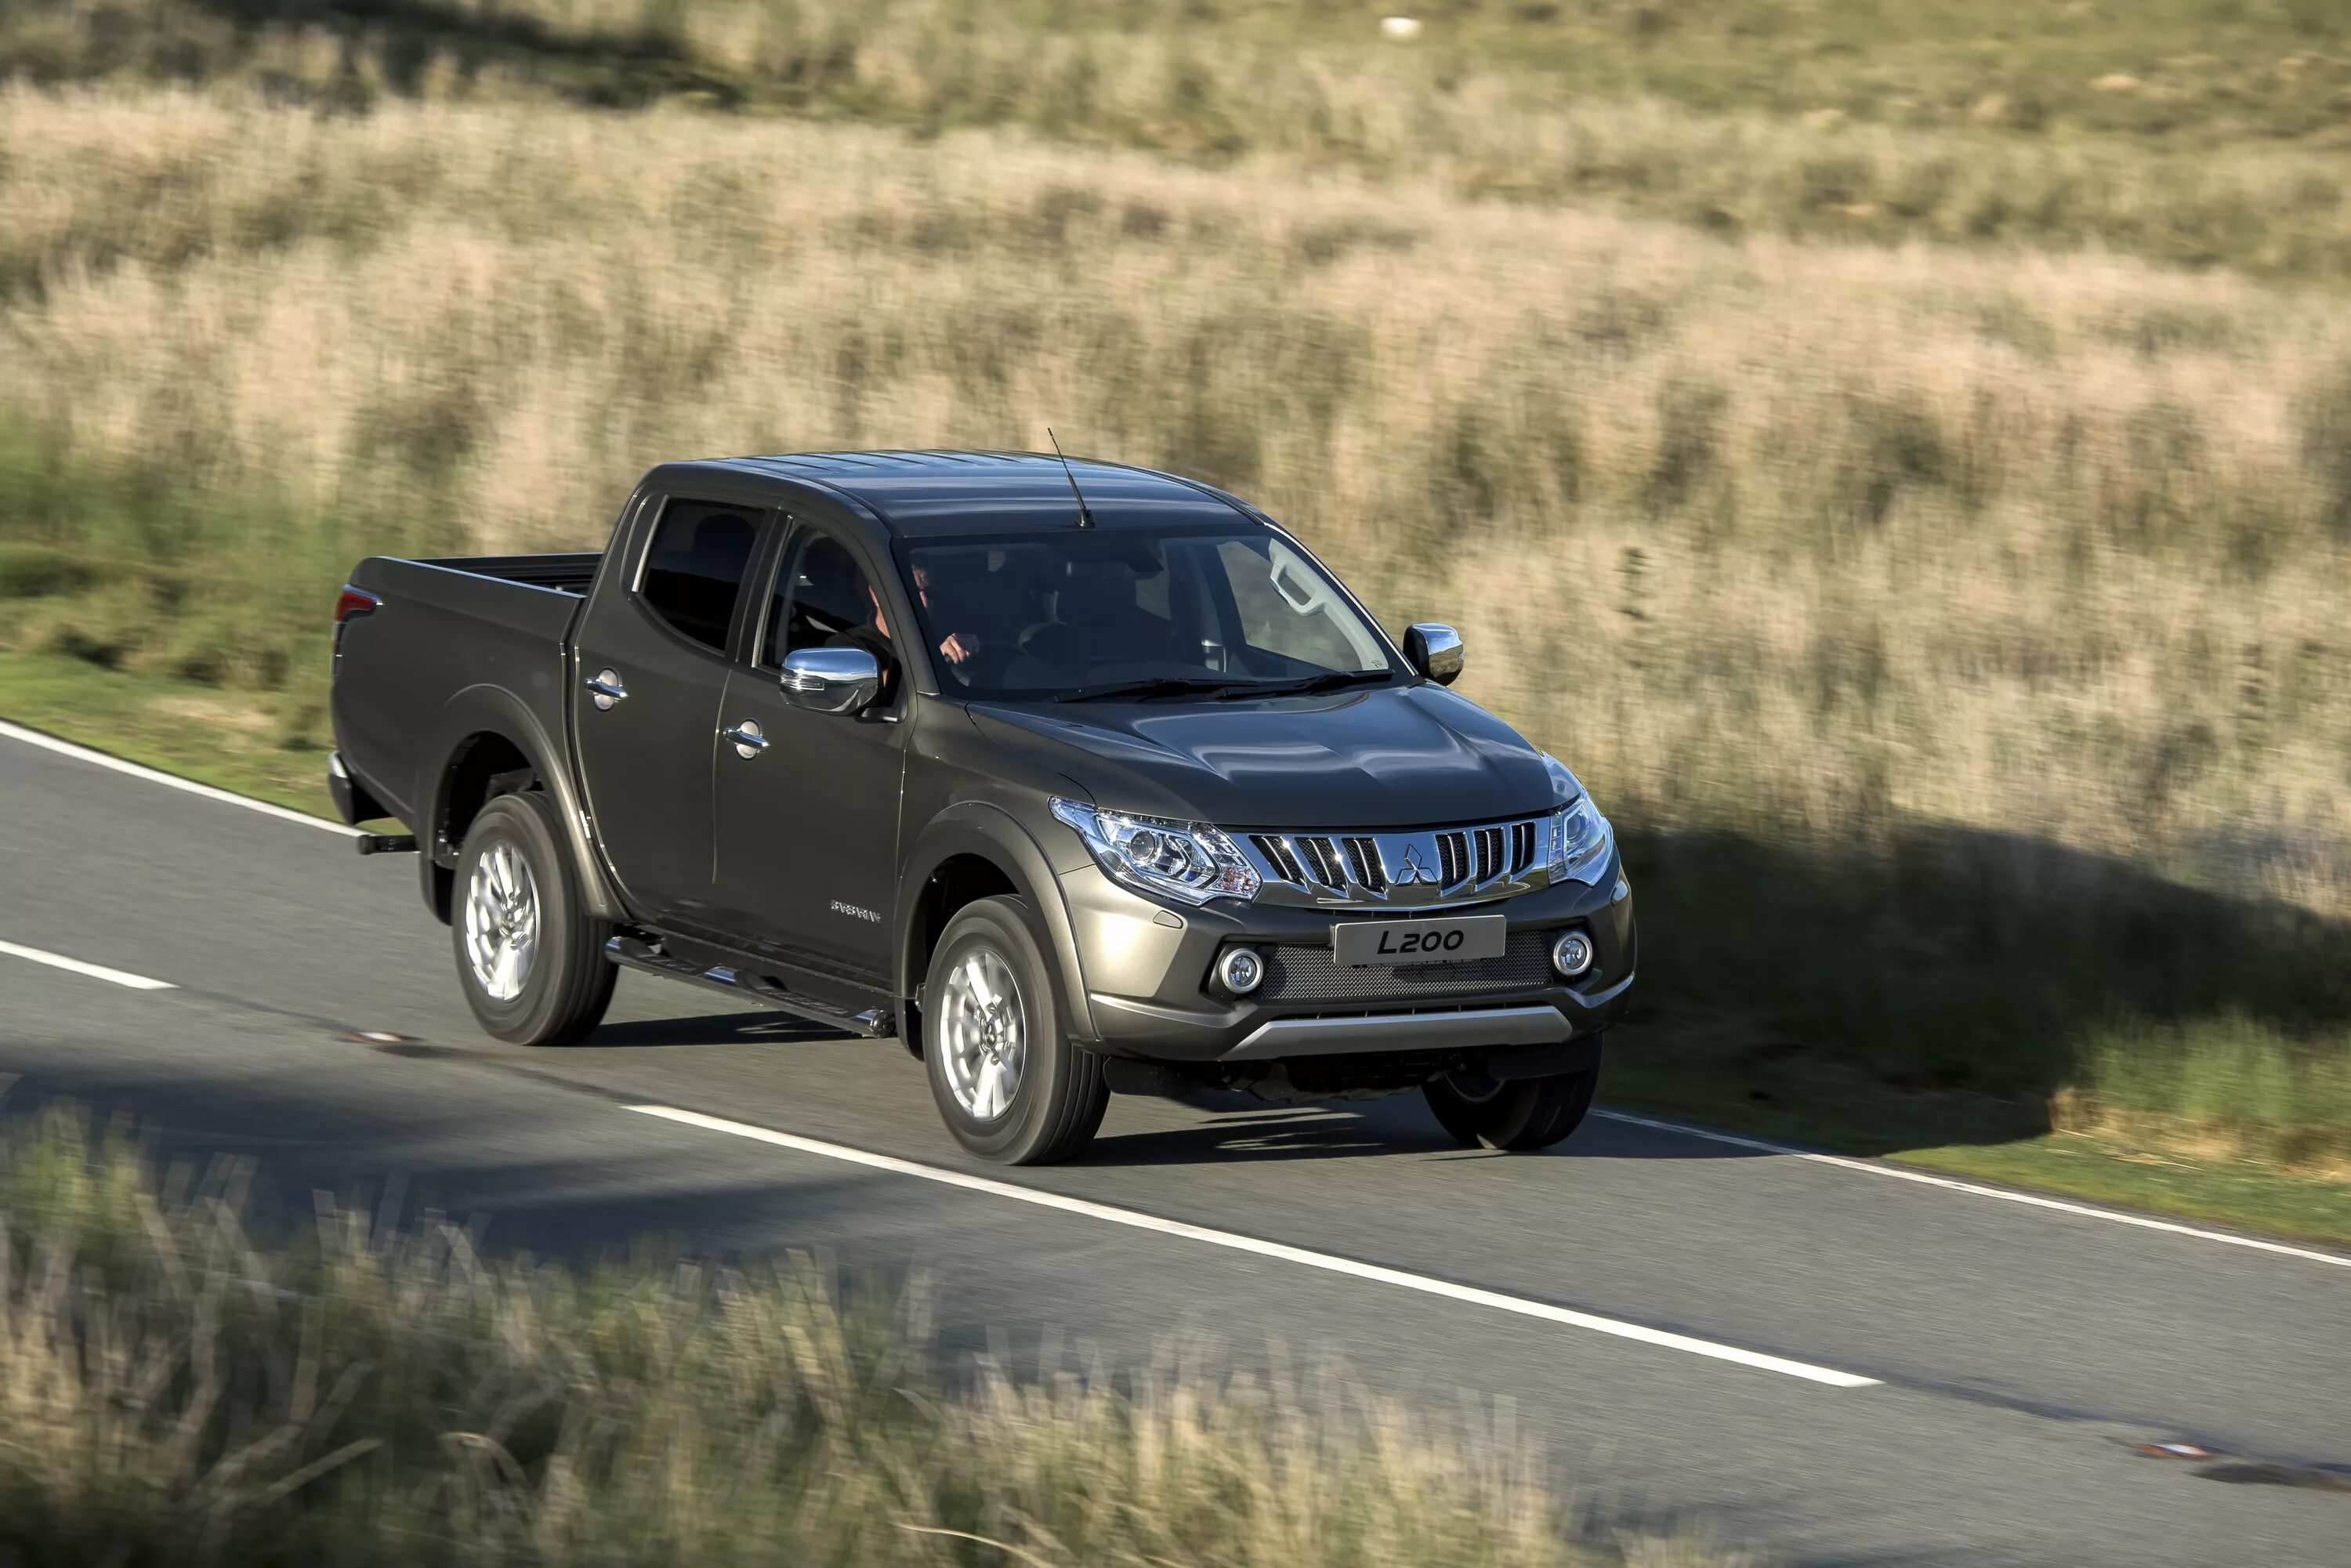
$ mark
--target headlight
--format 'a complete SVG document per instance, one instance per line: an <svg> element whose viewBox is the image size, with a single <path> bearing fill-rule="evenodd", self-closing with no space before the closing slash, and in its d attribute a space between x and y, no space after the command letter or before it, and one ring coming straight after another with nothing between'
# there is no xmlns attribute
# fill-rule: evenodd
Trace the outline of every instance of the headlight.
<svg viewBox="0 0 2351 1568"><path fill-rule="evenodd" d="M1571 880L1595 885L1605 870L1613 840L1612 829L1571 772L1556 759L1546 756L1545 762L1552 775L1555 798L1564 802L1552 816L1548 876L1554 883Z"/></svg>
<svg viewBox="0 0 2351 1568"><path fill-rule="evenodd" d="M1218 896L1252 899L1259 888L1259 875L1227 834L1204 821L1188 823L1105 810L1077 801L1055 798L1050 801L1053 816L1076 831L1108 875L1139 891L1197 905Z"/></svg>

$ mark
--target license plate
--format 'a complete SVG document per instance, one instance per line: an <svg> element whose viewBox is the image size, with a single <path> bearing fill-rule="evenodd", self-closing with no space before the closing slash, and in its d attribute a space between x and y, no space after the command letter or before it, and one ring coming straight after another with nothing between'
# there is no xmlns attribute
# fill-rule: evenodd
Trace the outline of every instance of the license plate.
<svg viewBox="0 0 2351 1568"><path fill-rule="evenodd" d="M1493 915L1460 917L1438 917L1340 924L1332 928L1335 963L1346 967L1400 966L1460 962L1502 956L1507 946L1507 916Z"/></svg>

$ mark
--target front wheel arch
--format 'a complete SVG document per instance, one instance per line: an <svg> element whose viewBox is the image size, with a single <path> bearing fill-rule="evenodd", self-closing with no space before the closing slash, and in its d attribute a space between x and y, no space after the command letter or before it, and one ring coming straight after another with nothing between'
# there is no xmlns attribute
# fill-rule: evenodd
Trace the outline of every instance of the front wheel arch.
<svg viewBox="0 0 2351 1568"><path fill-rule="evenodd" d="M977 899L960 898L926 936L925 922L937 905L930 886L944 870L965 879L964 890L990 887L977 896L1012 896L1023 900L1043 927L1062 1019L1073 1038L1095 1039L1073 927L1055 874L1040 846L1008 811L990 804L968 800L949 808L924 829L902 873L895 899L898 922L894 988L900 1011L900 1037L911 1054L921 1057L920 1009L914 1004L937 936L955 913Z"/></svg>

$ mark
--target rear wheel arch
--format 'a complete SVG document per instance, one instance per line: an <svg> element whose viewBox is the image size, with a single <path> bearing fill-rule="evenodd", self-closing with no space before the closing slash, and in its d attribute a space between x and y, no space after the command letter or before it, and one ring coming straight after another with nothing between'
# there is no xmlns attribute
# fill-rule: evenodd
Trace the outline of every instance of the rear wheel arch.
<svg viewBox="0 0 2351 1568"><path fill-rule="evenodd" d="M439 919L449 920L454 892L453 858L474 818L489 800L517 789L541 789L549 796L578 873L584 907L593 918L625 918L606 880L565 765L566 752L517 697L496 687L483 685L462 691L444 710L437 741L424 752L431 768L415 792L424 808L417 830L424 899Z"/></svg>
<svg viewBox="0 0 2351 1568"><path fill-rule="evenodd" d="M423 847L427 898L443 922L452 919L455 852L463 844L473 821L488 801L499 795L530 788L541 779L541 770L518 741L500 729L485 728L463 736L444 756L433 793Z"/></svg>

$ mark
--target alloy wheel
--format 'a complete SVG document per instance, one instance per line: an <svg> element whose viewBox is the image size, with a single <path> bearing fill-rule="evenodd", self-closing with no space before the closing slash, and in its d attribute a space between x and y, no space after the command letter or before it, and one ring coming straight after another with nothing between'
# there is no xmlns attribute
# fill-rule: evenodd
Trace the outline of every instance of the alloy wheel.
<svg viewBox="0 0 2351 1568"><path fill-rule="evenodd" d="M1019 1092L1027 1061L1025 1012L1012 968L1003 956L987 946L976 946L964 955L946 977L938 1030L946 1079L956 1102L966 1113L981 1122L991 1122L1007 1113Z"/></svg>
<svg viewBox="0 0 2351 1568"><path fill-rule="evenodd" d="M502 841L490 844L475 860L469 880L465 909L466 955L475 980L488 998L508 1003L519 996L528 980L537 956L539 931L538 898L527 860L513 843Z"/></svg>

